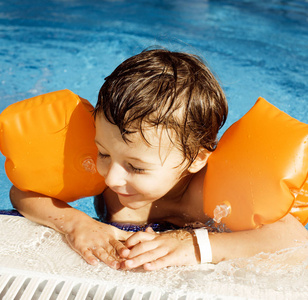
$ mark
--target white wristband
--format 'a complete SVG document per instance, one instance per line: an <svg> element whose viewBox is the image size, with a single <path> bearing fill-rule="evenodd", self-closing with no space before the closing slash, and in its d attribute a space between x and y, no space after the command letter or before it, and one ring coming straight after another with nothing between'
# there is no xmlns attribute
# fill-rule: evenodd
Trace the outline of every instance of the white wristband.
<svg viewBox="0 0 308 300"><path fill-rule="evenodd" d="M194 229L195 234L199 248L200 252L201 264L204 263L208 263L212 262L212 252L209 238L208 231L207 229L203 228L197 228L199 229Z"/></svg>

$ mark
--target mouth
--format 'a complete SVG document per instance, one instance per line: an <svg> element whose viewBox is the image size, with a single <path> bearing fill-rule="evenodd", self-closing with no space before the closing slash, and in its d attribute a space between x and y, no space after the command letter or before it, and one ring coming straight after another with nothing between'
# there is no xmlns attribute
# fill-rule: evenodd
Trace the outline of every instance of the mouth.
<svg viewBox="0 0 308 300"><path fill-rule="evenodd" d="M133 195L135 194L127 194L116 192L115 193L119 196L128 198L127 197L135 196Z"/></svg>
<svg viewBox="0 0 308 300"><path fill-rule="evenodd" d="M130 194L126 194L116 193L120 196L125 197L129 197L134 196Z"/></svg>
<svg viewBox="0 0 308 300"><path fill-rule="evenodd" d="M130 197L135 196L135 194L125 193L121 193L116 190L109 187L111 190L119 196L126 198Z"/></svg>

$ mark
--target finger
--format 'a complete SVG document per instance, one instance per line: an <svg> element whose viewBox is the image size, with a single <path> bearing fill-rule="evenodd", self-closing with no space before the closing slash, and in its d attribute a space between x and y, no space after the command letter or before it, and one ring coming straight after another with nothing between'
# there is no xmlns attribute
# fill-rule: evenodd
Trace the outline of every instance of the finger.
<svg viewBox="0 0 308 300"><path fill-rule="evenodd" d="M114 237L118 240L123 241L127 240L129 237L135 234L134 232L130 232L122 230L118 228L114 227L110 225L110 226L114 228L112 228L114 233Z"/></svg>
<svg viewBox="0 0 308 300"><path fill-rule="evenodd" d="M111 240L110 243L114 248L119 256L123 258L129 257L128 256L130 252L130 251L122 242L115 240Z"/></svg>
<svg viewBox="0 0 308 300"><path fill-rule="evenodd" d="M154 261L149 262L144 264L143 266L144 270L148 271L152 271L161 269L170 266L172 266L177 265L173 263L171 259L170 261L169 255L162 257Z"/></svg>
<svg viewBox="0 0 308 300"><path fill-rule="evenodd" d="M144 270L150 271L157 270L167 267L172 266L182 266L196 264L197 262L195 255L194 254L193 259L188 259L187 253L185 249L185 253L180 253L176 251L172 251L167 253L167 255L163 256L160 257L155 260L148 262L143 265ZM178 258L181 257L181 259Z"/></svg>
<svg viewBox="0 0 308 300"><path fill-rule="evenodd" d="M152 262L158 259L167 255L167 250L163 248L155 248L157 249L150 250L141 254L141 255L131 258L128 259L122 263L122 267L123 266L128 269L131 269L136 268L145 264L148 263Z"/></svg>
<svg viewBox="0 0 308 300"><path fill-rule="evenodd" d="M145 232L150 233L156 234L155 233L155 232L152 227L147 227L145 231Z"/></svg>
<svg viewBox="0 0 308 300"><path fill-rule="evenodd" d="M93 254L100 260L106 264L110 267L114 269L118 269L120 266L120 259L116 252L114 248L112 247L104 246L106 247L96 247L98 248L93 247Z"/></svg>
<svg viewBox="0 0 308 300"><path fill-rule="evenodd" d="M155 250L158 246L158 245L155 241L149 240L151 241L144 241L137 244L131 248L130 247L130 252L127 258L130 259L134 258L147 252Z"/></svg>
<svg viewBox="0 0 308 300"><path fill-rule="evenodd" d="M89 248L85 248L81 249L75 246L74 240L68 235L66 235L66 238L68 243L72 249L76 252L88 263L92 265L97 265L99 260L93 255L92 251L89 250Z"/></svg>
<svg viewBox="0 0 308 300"><path fill-rule="evenodd" d="M153 240L156 236L156 234L151 234L147 232L138 232L134 234L131 237L126 240L125 245L127 248L131 248L138 244L142 242L147 241Z"/></svg>
<svg viewBox="0 0 308 300"><path fill-rule="evenodd" d="M82 252L84 253L80 253L80 254L87 263L91 265L95 266L97 265L99 261L95 255L88 249L84 251Z"/></svg>

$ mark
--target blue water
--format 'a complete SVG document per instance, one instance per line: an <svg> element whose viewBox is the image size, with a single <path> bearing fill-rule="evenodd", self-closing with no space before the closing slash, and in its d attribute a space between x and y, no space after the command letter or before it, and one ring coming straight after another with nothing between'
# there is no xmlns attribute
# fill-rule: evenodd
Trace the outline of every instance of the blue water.
<svg viewBox="0 0 308 300"><path fill-rule="evenodd" d="M71 90L95 104L98 91L105 77L123 60L150 46L159 45L172 50L191 52L202 56L219 78L226 92L230 107L229 117L223 131L246 112L254 103L260 95L299 120L308 123L308 1L248 0L243 1L167 0L95 0L44 0L38 1L0 0L0 111L14 102L40 94L66 88ZM10 183L5 175L3 167L0 167L0 208L12 208L8 198ZM76 206L94 216L91 200L86 199L75 203ZM4 158L0 153L0 166L4 164Z"/></svg>

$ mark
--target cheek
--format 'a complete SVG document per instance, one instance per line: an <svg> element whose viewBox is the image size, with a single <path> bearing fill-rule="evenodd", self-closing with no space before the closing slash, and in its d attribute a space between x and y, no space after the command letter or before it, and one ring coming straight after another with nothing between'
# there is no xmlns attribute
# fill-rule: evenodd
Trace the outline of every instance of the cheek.
<svg viewBox="0 0 308 300"><path fill-rule="evenodd" d="M101 176L105 177L107 173L108 165L107 167L107 162L98 157L97 159L96 166L98 172Z"/></svg>
<svg viewBox="0 0 308 300"><path fill-rule="evenodd" d="M161 186L156 177L157 176L145 175L133 175L127 182L127 190L132 193L136 193L141 195L145 198L149 199L156 198L156 195L160 193L161 190Z"/></svg>
<svg viewBox="0 0 308 300"><path fill-rule="evenodd" d="M178 177L177 174L173 173L172 174L168 173L166 174L157 174L137 179L135 181L131 182L132 187L137 191L145 195L148 195L148 197L157 197L159 198L163 196L168 192L175 186L178 181Z"/></svg>

